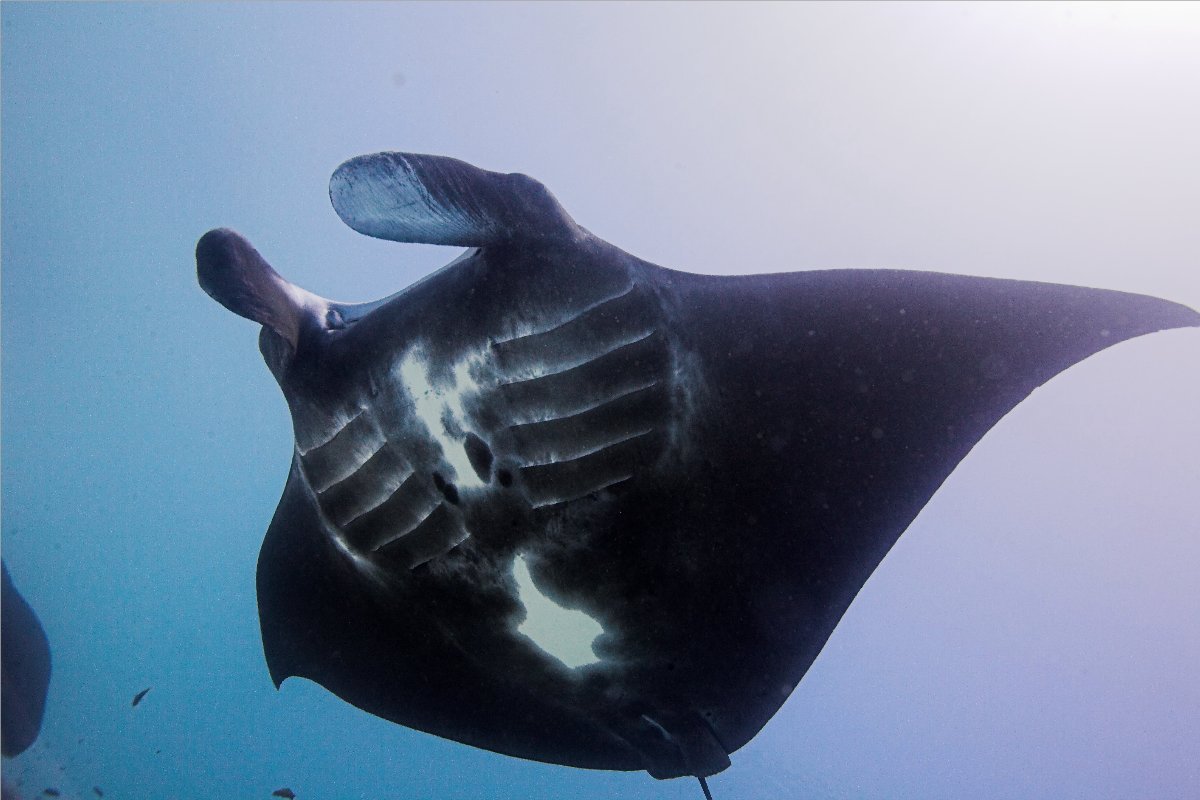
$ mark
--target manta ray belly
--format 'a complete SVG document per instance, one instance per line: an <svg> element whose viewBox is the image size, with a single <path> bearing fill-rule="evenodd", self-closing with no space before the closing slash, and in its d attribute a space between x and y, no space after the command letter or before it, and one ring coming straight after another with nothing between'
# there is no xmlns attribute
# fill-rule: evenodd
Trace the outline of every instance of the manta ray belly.
<svg viewBox="0 0 1200 800"><path fill-rule="evenodd" d="M625 515L637 511L623 498L651 494L662 480L674 480L691 417L692 361L672 330L652 286L625 279L603 282L548 311L533 299L481 327L488 333L463 337L448 349L434 335L405 335L331 406L290 397L296 433L296 470L319 511L320 529L361 578L360 584L396 615L424 614L423 642L444 640L450 654L483 665L510 690L562 699L564 712L623 742L655 774L680 774L682 742L720 769L728 759L714 743L692 744L703 725L644 692L633 675L646 667L633 657L646 634L644 619L630 625L645 586L621 588L638 576L621 574ZM537 751L504 745L503 731L467 732L435 722L426 729L505 752L536 758ZM411 725L404 711L392 706L386 712Z"/></svg>
<svg viewBox="0 0 1200 800"><path fill-rule="evenodd" d="M302 401L293 404L297 459L303 476L322 513L327 533L346 554L388 568L412 569L452 550L471 536L537 544L537 513L615 489L654 467L664 453L679 422L672 406L676 354L666 332L650 322L649 290L629 283L553 315L513 315L498 326L507 335L474 338L448 359L420 337L393 354L353 399L331 412ZM502 534L485 529L499 507L520 520L526 531Z"/></svg>

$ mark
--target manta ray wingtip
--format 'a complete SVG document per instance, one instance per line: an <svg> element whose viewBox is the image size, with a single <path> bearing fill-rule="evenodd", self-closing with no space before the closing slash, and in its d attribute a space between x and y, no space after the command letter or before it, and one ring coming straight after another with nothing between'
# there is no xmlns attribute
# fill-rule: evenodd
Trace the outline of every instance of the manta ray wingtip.
<svg viewBox="0 0 1200 800"><path fill-rule="evenodd" d="M1178 322L1170 327L1200 327L1200 312L1190 307L1180 303L1175 303L1171 301L1162 301L1174 307L1172 311Z"/></svg>

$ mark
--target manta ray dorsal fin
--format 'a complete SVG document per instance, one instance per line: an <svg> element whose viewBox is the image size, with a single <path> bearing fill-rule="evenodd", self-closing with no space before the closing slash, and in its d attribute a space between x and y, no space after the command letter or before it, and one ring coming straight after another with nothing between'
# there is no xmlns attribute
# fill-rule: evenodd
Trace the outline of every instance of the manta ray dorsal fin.
<svg viewBox="0 0 1200 800"><path fill-rule="evenodd" d="M358 232L378 238L401 242L477 247L520 241L553 241L573 238L582 232L543 184L525 175L490 172L450 157L384 152L352 158L337 168L330 181L330 198L340 218Z"/></svg>

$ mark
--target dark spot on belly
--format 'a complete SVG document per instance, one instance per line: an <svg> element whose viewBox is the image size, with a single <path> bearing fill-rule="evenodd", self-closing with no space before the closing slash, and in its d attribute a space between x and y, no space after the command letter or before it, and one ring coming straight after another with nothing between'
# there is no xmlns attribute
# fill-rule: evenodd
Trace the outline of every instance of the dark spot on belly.
<svg viewBox="0 0 1200 800"><path fill-rule="evenodd" d="M467 433L464 443L464 449L473 468L480 479L487 483L490 479L490 474L493 461L493 454L489 447L480 437L473 433Z"/></svg>
<svg viewBox="0 0 1200 800"><path fill-rule="evenodd" d="M433 473L433 480L436 487L450 503L458 505L459 501L459 495L457 489L454 484L448 482L438 473Z"/></svg>
<svg viewBox="0 0 1200 800"><path fill-rule="evenodd" d="M499 470L497 475L499 483L504 487L508 487L512 485L513 481L513 475L509 470L505 469Z"/></svg>

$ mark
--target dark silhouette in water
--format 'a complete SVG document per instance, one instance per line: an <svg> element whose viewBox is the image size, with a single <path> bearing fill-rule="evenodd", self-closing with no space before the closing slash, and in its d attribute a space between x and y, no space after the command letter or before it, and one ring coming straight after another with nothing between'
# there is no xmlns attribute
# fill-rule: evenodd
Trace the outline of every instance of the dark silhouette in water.
<svg viewBox="0 0 1200 800"><path fill-rule="evenodd" d="M0 563L2 575L2 595L0 599L0 684L0 742L3 755L10 757L25 751L36 740L42 724L51 671L51 654L47 637L36 614L14 586L5 564Z"/></svg>
<svg viewBox="0 0 1200 800"><path fill-rule="evenodd" d="M347 161L334 174L330 194L338 214L356 230L379 238L473 248L450 265L387 300L357 306L331 302L289 284L238 233L212 230L196 246L201 287L227 308L261 324L260 350L288 400L296 448L283 496L259 554L258 597L266 661L276 684L293 675L311 678L362 709L405 725L513 756L589 768L648 771L657 778L714 775L759 731L794 689L877 564L962 458L1007 411L1052 376L1105 347L1148 332L1200 324L1196 312L1156 298L1068 286L892 270L840 270L712 278L660 268L631 256L576 225L544 187L526 176L493 174L447 158L385 153ZM531 624L552 613L574 618L581 642L564 643Z"/></svg>
<svg viewBox="0 0 1200 800"><path fill-rule="evenodd" d="M148 693L152 687L148 687L136 693L132 700L131 707L137 707Z"/></svg>

